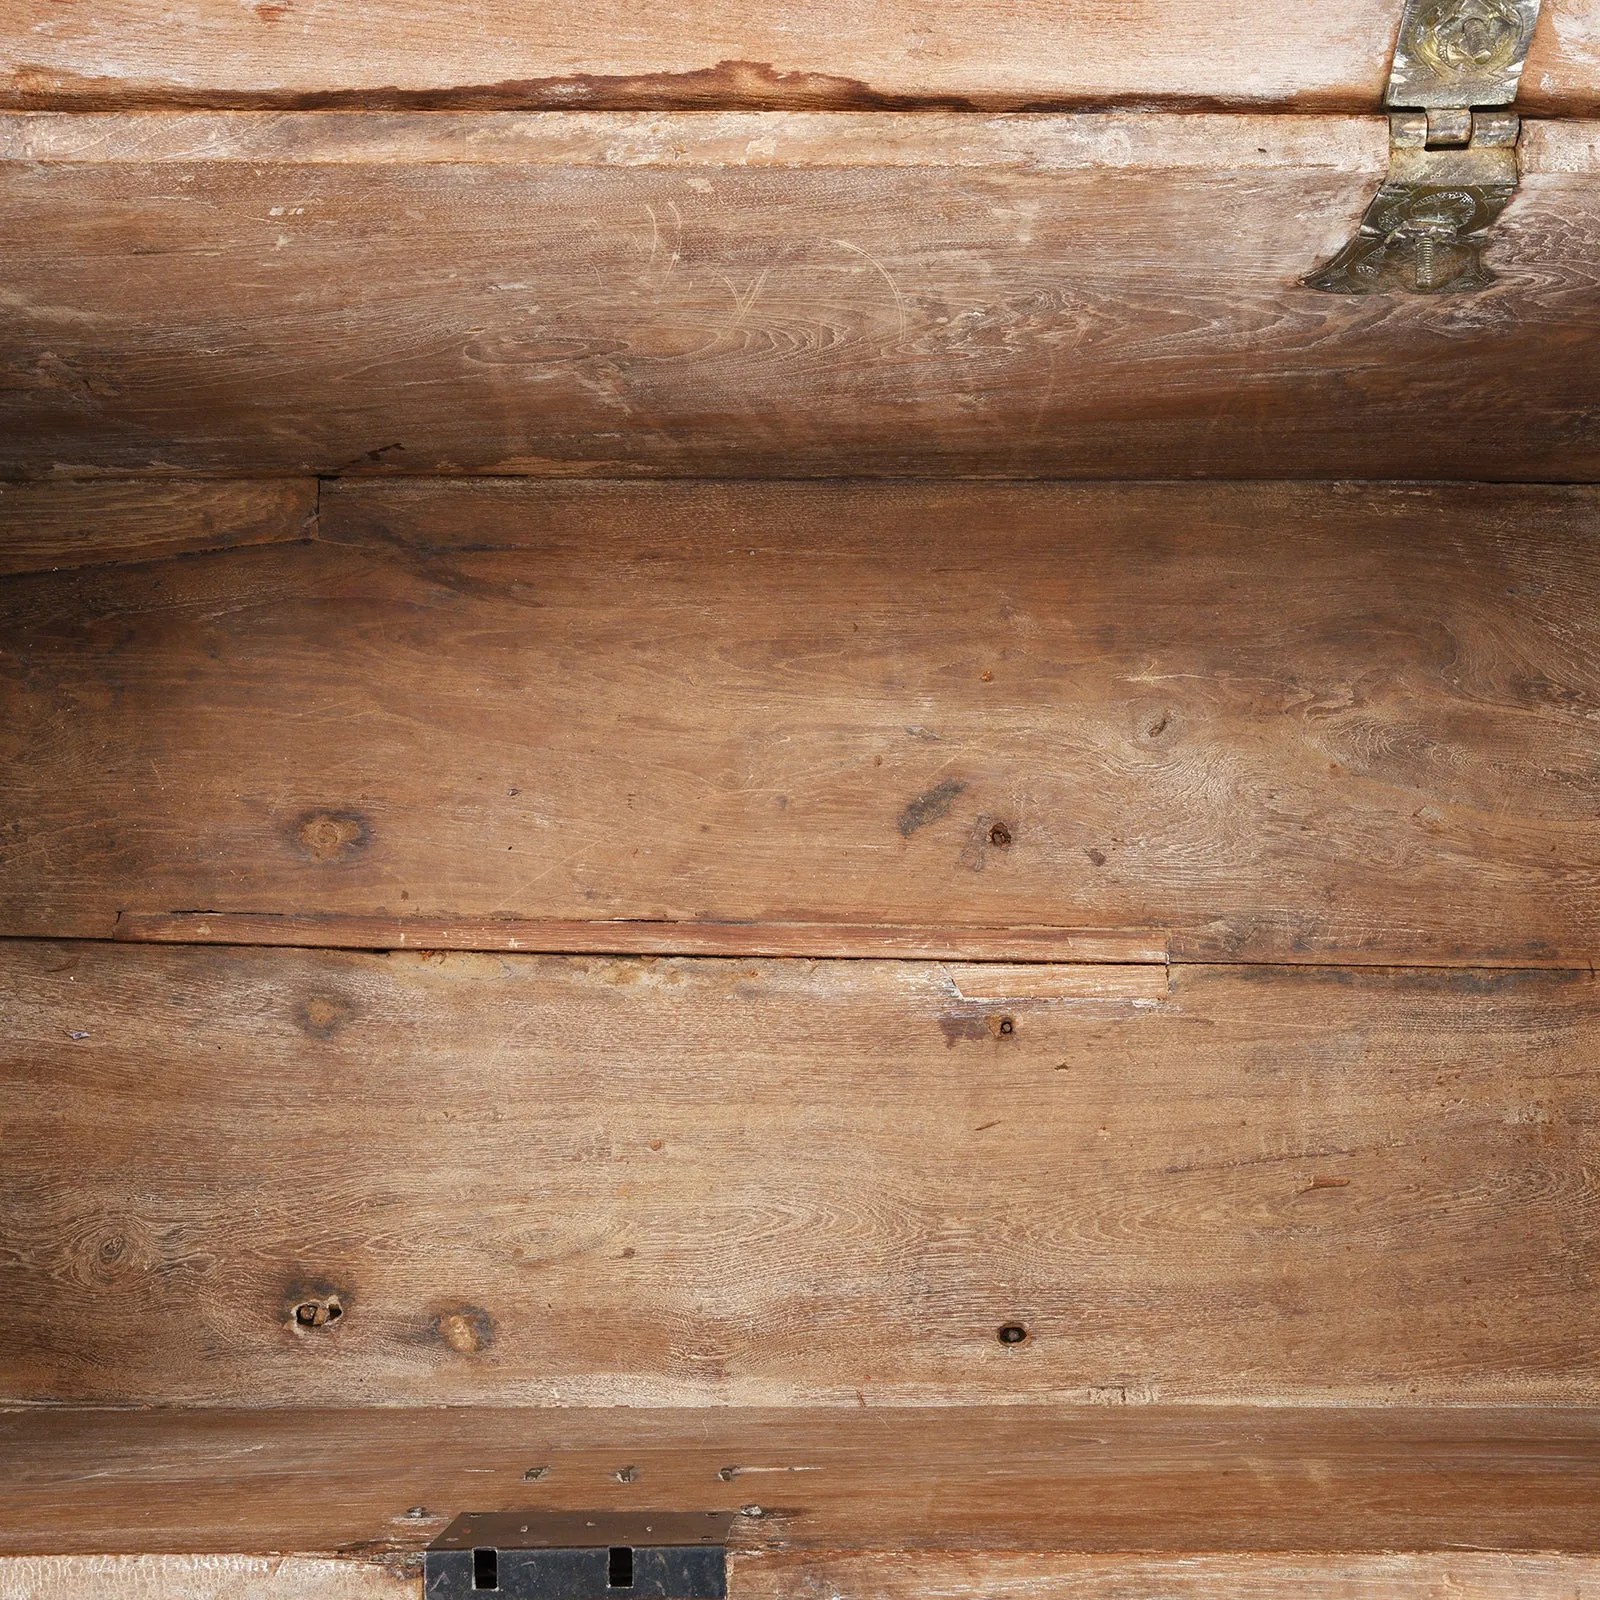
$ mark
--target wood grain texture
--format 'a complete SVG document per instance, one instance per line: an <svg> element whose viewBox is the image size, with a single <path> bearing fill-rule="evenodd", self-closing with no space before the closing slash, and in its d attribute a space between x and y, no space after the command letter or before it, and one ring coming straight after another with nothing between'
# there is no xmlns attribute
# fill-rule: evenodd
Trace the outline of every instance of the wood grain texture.
<svg viewBox="0 0 1600 1600"><path fill-rule="evenodd" d="M809 1552L798 1556L736 1556L730 1570L731 1600L916 1600L1249 1600L1593 1600L1600 1592L1600 1561L1590 1557L1442 1552L1368 1556L1117 1556L932 1552L824 1557ZM391 1567L350 1559L226 1555L0 1557L0 1600L415 1600L421 1580Z"/></svg>
<svg viewBox="0 0 1600 1600"><path fill-rule="evenodd" d="M0 1600L415 1600L421 1591L420 1579L381 1565L349 1559L305 1557L272 1557L208 1553L163 1556L57 1555L0 1558ZM1583 1558L1558 1558L1558 1566L1582 1562ZM1501 1558L1517 1571L1520 1558Z"/></svg>
<svg viewBox="0 0 1600 1600"><path fill-rule="evenodd" d="M1348 238L1384 171L1384 124L1380 118L1254 117L552 113L513 117L321 113L199 118L5 119L0 184L8 315L0 346L0 474L28 478L103 470L212 473L481 472L536 475L809 476L1368 477L1591 480L1600 477L1600 184L1570 161L1592 145L1592 123L1562 138L1552 171L1534 159L1490 251L1502 282L1471 297L1329 297L1299 282Z"/></svg>
<svg viewBox="0 0 1600 1600"><path fill-rule="evenodd" d="M903 1600L1593 1600L1600 1595L1600 1563L1592 1558L1551 1555L1489 1555L1452 1552L1342 1557L1337 1555L1132 1557L1124 1556L918 1552L913 1554L879 1553L823 1559L810 1555L748 1556L735 1563L735 1600Z"/></svg>
<svg viewBox="0 0 1600 1600"><path fill-rule="evenodd" d="M1197 0L1086 0L1065 9L1033 0L977 0L932 11L898 0L864 10L837 0L800 0L779 10L688 0L649 10L622 0L586 7L560 0L542 8L537 30L509 0L418 7L391 0L357 7L348 0L172 0L158 7L127 0L96 0L63 13L42 0L10 0L0 16L0 104L84 110L155 104L310 106L358 105L667 108L728 107L902 108L920 104L998 108L1114 103L1370 109L1380 104L1400 13L1392 0L1319 0L1290 7L1259 0L1219 8ZM1600 30L1588 0L1547 0L1523 87L1529 109L1553 113L1600 108Z"/></svg>
<svg viewBox="0 0 1600 1600"><path fill-rule="evenodd" d="M118 915L112 937L129 942L228 944L337 948L504 951L529 953L745 956L945 960L967 962L1054 962L1164 965L1167 959L1166 936L1155 932L1085 930L1062 928L913 927L839 923L748 923L588 921L544 922L480 919L124 912Z"/></svg>
<svg viewBox="0 0 1600 1600"><path fill-rule="evenodd" d="M199 551L308 538L315 513L317 491L315 481L199 482L93 481L44 485L0 484L0 575L113 562L144 561Z"/></svg>
<svg viewBox="0 0 1600 1600"><path fill-rule="evenodd" d="M332 484L323 490L322 542L9 580L0 593L0 743L10 804L0 861L0 932L109 937L119 913L206 912L295 920L316 943L510 944L494 921L748 923L1169 930L1174 959L1588 965L1599 946L1600 547L1593 490L1349 486L551 485ZM638 932L606 926L591 941L636 950ZM860 953L849 928L808 953Z"/></svg>
<svg viewBox="0 0 1600 1600"><path fill-rule="evenodd" d="M409 1409L116 1412L34 1411L0 1416L0 1548L9 1554L341 1553L403 1569L456 1512L492 1507L593 1510L761 1507L733 1524L730 1593L760 1595L899 1595L917 1572L975 1594L1007 1594L1028 1557L1042 1562L1037 1574L1107 1579L1116 1567L1082 1559L1097 1553L1292 1555L1260 1566L1291 1571L1310 1556L1434 1552L1434 1574L1495 1572L1468 1552L1596 1554L1595 1498L1600 1489L1600 1425L1593 1410L1167 1408L1113 1411L1004 1407L840 1410ZM1350 1564L1362 1581L1350 1594L1367 1600L1379 1575L1407 1570L1378 1561Z"/></svg>
<svg viewBox="0 0 1600 1600"><path fill-rule="evenodd" d="M619 169L796 171L868 168L1001 169L1036 173L1126 169L1231 173L1291 167L1384 174L1388 152L1388 123L1384 117L1274 116L1115 113L993 116L882 113L633 115L602 113L322 114L155 112L132 115L45 113L0 116L0 160L57 164L377 166L445 165ZM1560 171L1589 147L1594 123L1529 123L1542 130L1543 142L1532 146L1534 171L1562 151Z"/></svg>
<svg viewBox="0 0 1600 1600"><path fill-rule="evenodd" d="M1041 998L1036 965L972 998L942 965L394 954L9 941L2 945L5 1395L13 1400L148 1404L893 1404L1239 1402L1592 1403L1600 1394L1595 1341L1597 985L1591 974L1178 967L1160 998L1147 969L1083 969ZM302 1327L296 1309L338 1304L336 1320Z"/></svg>
<svg viewBox="0 0 1600 1600"><path fill-rule="evenodd" d="M1151 1557L918 1553L823 1560L811 1555L774 1560L743 1556L732 1563L732 1600L833 1596L838 1600L922 1598L926 1600L1057 1600L1377 1600L1593 1600L1600 1591L1600 1563L1588 1557L1438 1553L1353 1557L1335 1555ZM5 1600L401 1600L418 1592L418 1581L387 1569L355 1561L213 1555L0 1558L0 1596Z"/></svg>

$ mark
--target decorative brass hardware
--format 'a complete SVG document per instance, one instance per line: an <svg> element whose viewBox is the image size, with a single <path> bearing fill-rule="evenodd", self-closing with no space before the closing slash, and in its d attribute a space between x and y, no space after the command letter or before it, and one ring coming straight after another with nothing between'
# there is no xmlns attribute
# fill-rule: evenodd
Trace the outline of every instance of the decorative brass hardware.
<svg viewBox="0 0 1600 1600"><path fill-rule="evenodd" d="M1472 291L1495 281L1482 259L1489 229L1515 193L1519 178L1516 149L1521 123L1514 113L1492 109L1514 101L1539 11L1540 0L1407 0L1387 93L1391 135L1390 169L1384 183L1365 213L1356 236L1333 259L1304 280L1309 287L1334 293L1361 294L1390 290L1434 294Z"/></svg>
<svg viewBox="0 0 1600 1600"><path fill-rule="evenodd" d="M1540 9L1539 0L1407 0L1385 101L1391 107L1433 109L1507 106L1515 99Z"/></svg>
<svg viewBox="0 0 1600 1600"><path fill-rule="evenodd" d="M1422 111L1391 115L1391 155L1389 175L1362 220L1358 233L1332 260L1305 280L1309 286L1330 292L1356 294L1394 289L1427 294L1470 291L1495 281L1482 259L1487 229L1509 202L1519 182L1516 155L1519 120L1509 113L1467 112L1466 137L1449 112L1436 139L1429 138L1434 115Z"/></svg>

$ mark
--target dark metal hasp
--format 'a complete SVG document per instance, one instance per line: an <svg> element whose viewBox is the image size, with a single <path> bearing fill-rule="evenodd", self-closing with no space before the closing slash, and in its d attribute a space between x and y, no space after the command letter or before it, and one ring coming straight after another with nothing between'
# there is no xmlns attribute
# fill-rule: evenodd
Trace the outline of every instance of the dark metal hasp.
<svg viewBox="0 0 1600 1600"><path fill-rule="evenodd" d="M505 1600L726 1600L726 1545L734 1514L729 1512L595 1513L502 1512L464 1515L455 1519L425 1552L423 1600L466 1600L493 1595Z"/></svg>

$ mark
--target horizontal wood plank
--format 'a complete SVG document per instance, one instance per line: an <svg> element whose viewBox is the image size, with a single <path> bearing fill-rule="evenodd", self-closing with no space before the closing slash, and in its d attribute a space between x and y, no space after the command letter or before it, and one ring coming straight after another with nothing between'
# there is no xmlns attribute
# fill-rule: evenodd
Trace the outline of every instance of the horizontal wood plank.
<svg viewBox="0 0 1600 1600"><path fill-rule="evenodd" d="M1594 1600L1600 1593L1600 1560L1587 1556L1437 1552L1364 1556L1312 1555L1101 1556L1058 1553L926 1552L825 1557L810 1552L782 1557L744 1555L731 1562L731 1600L786 1600L824 1585L839 1600L1010 1600L1337 1600ZM399 1568L351 1559L230 1555L0 1557L0 1600L413 1600L421 1581Z"/></svg>
<svg viewBox="0 0 1600 1600"><path fill-rule="evenodd" d="M878 1553L822 1559L809 1554L743 1558L736 1563L736 1599L786 1600L798 1592L827 1593L831 1600L1447 1600L1595 1600L1600 1594L1600 1562L1589 1557L1432 1552L1351 1557L1327 1554L1154 1557L943 1552L933 1553Z"/></svg>
<svg viewBox="0 0 1600 1600"><path fill-rule="evenodd" d="M1388 123L1380 117L1114 113L986 116L884 113L635 115L606 113L322 114L155 112L129 116L38 113L0 116L0 161L84 165L460 166L693 171L731 169L764 172L911 168L1037 171L1119 170L1239 172L1293 167L1381 175L1387 165ZM1564 171L1587 150L1594 123L1533 123L1543 140L1532 148L1533 168Z"/></svg>
<svg viewBox="0 0 1600 1600"><path fill-rule="evenodd" d="M597 920L552 922L482 919L122 912L115 923L112 937L129 942L239 944L325 948L507 951L532 953L745 956L943 960L966 962L1053 962L1163 965L1168 958L1164 933L1056 928L915 927L837 923L739 923Z"/></svg>
<svg viewBox="0 0 1600 1600"><path fill-rule="evenodd" d="M1600 1488L1600 1426L1593 1411L1209 1408L1096 1411L1032 1407L829 1410L426 1409L86 1412L59 1409L0 1415L0 1549L9 1554L343 1553L404 1572L455 1512L493 1507L563 1510L760 1509L734 1519L730 1595L901 1595L920 1575L952 1595L1032 1594L1025 1563L1036 1560L1040 1593L1147 1599L1148 1592L1110 1584L1179 1573L1162 1552L1193 1560L1190 1585L1156 1593L1230 1600L1282 1591L1213 1587L1228 1575L1309 1573L1328 1585L1344 1566L1358 1600L1438 1596L1419 1582L1454 1574L1501 1600L1495 1574L1592 1582L1598 1537L1591 1507ZM1584 1556L1577 1567L1487 1560L1468 1551ZM1417 1569L1392 1560L1393 1551L1436 1552ZM1142 1552L1148 1565L1085 1558ZM1382 1576L1411 1586L1379 1591Z"/></svg>
<svg viewBox="0 0 1600 1600"><path fill-rule="evenodd" d="M1600 502L1591 490L1387 486L540 485L534 483L327 485L319 542L10 580L0 589L0 730L12 803L0 857L0 932L399 947L1141 960L1174 959L1587 966L1600 946L1600 847L1592 799L1600 774Z"/></svg>
<svg viewBox="0 0 1600 1600"><path fill-rule="evenodd" d="M119 1404L806 1404L1087 1403L1593 1403L1600 1395L1591 1253L1600 1213L1594 1162L1600 992L1591 973L1209 968L1076 969L1047 991L1034 964L975 993L943 964L436 955L11 941L0 944L3 1035L5 1398Z"/></svg>
<svg viewBox="0 0 1600 1600"><path fill-rule="evenodd" d="M46 485L0 484L0 575L113 562L144 561L200 551L309 538L315 514L317 491L315 481L89 481Z"/></svg>
<svg viewBox="0 0 1600 1600"><path fill-rule="evenodd" d="M177 1555L50 1555L0 1558L0 1600L416 1600L422 1589L417 1576L385 1565L351 1559L206 1553ZM1519 1557L1501 1558L1517 1570ZM1564 1558L1562 1564L1582 1561L1586 1558Z"/></svg>
<svg viewBox="0 0 1600 1600"><path fill-rule="evenodd" d="M1292 7L1260 0L1219 7L1196 0L1084 0L1065 9L1033 0L976 0L931 11L897 0L864 11L835 0L798 0L780 9L689 0L648 10L616 0L589 7L551 0L535 30L508 0L442 4L424 10L389 0L298 5L291 0L176 0L157 7L130 0L92 0L62 15L14 7L0 32L0 104L85 110L141 105L694 108L738 106L884 109L919 105L998 108L1115 103L1366 109L1380 104L1401 10L1392 0L1306 0ZM1530 109L1567 112L1600 109L1600 42L1587 0L1546 0L1524 82Z"/></svg>
<svg viewBox="0 0 1600 1600"><path fill-rule="evenodd" d="M8 317L0 340L0 474L37 478L92 471L274 474L377 472L651 476L1396 477L1575 481L1600 479L1600 363L1583 358L1600 338L1600 199L1591 122L1528 142L1523 187L1494 236L1499 285L1475 296L1330 297L1300 281L1348 239L1384 172L1387 125L1378 117L746 113L692 115L550 113L497 117L350 113L0 119L0 228L7 240Z"/></svg>

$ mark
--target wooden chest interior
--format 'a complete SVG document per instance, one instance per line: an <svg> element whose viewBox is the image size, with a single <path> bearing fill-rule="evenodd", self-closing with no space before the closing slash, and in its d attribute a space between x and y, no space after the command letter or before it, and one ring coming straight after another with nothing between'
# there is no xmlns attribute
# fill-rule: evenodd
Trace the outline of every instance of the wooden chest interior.
<svg viewBox="0 0 1600 1600"><path fill-rule="evenodd" d="M1483 56L1499 16L1538 16L1516 100L1408 125L1384 89L1424 0L884 4L510 6L503 0L16 0L0 9L0 1585L6 1600L420 1600L422 1551L460 1512L727 1513L729 1600L1597 1600L1600 1564L1600 120L1600 10L1585 0L1437 0L1431 35ZM1494 142L1515 112L1481 235L1450 221L1459 172L1351 293L1315 281L1416 162Z"/></svg>

